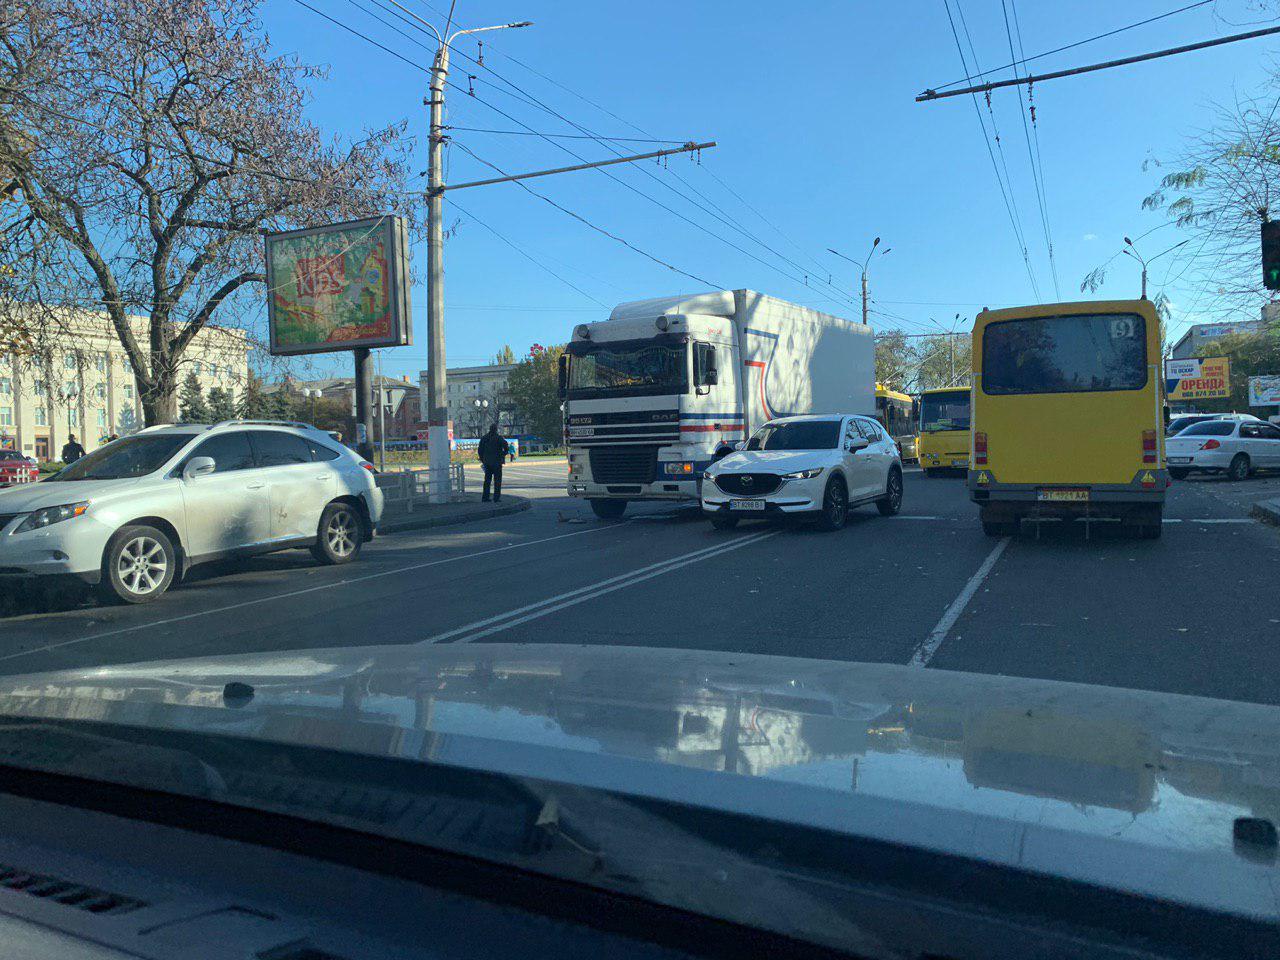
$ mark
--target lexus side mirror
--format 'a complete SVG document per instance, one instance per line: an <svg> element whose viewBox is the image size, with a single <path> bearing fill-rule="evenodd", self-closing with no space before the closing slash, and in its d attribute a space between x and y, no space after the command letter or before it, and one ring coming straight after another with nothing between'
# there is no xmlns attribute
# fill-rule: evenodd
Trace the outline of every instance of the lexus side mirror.
<svg viewBox="0 0 1280 960"><path fill-rule="evenodd" d="M184 481L191 481L199 477L212 474L216 468L216 462L210 457L192 457L186 464L183 469L182 477Z"/></svg>
<svg viewBox="0 0 1280 960"><path fill-rule="evenodd" d="M558 359L558 399L564 400L567 396L568 380L568 354L562 354Z"/></svg>
<svg viewBox="0 0 1280 960"><path fill-rule="evenodd" d="M747 449L747 441L738 440L733 443L733 448L736 450L740 450Z"/></svg>

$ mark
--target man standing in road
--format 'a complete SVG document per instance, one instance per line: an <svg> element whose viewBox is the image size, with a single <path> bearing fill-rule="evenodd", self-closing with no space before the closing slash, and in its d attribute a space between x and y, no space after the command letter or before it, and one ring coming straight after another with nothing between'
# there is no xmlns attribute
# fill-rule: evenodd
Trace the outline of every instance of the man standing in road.
<svg viewBox="0 0 1280 960"><path fill-rule="evenodd" d="M500 502L503 464L510 445L497 433L497 427L495 423L478 443L478 456L484 471L482 501L490 501L490 486L492 481L493 502Z"/></svg>
<svg viewBox="0 0 1280 960"><path fill-rule="evenodd" d="M85 455L85 450L77 440L75 434L72 433L68 435L68 440L61 451L61 461L68 466Z"/></svg>

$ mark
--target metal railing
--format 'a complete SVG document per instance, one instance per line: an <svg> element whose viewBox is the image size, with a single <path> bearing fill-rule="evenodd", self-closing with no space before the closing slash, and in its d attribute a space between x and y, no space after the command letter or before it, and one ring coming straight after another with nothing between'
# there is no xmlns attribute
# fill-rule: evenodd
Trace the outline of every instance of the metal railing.
<svg viewBox="0 0 1280 960"><path fill-rule="evenodd" d="M386 509L413 512L415 505L421 505L429 500L431 492L431 480L428 468L406 467L396 471L377 474L377 484L383 495ZM450 501L462 499L465 494L465 472L463 463L450 463L448 489L446 496Z"/></svg>

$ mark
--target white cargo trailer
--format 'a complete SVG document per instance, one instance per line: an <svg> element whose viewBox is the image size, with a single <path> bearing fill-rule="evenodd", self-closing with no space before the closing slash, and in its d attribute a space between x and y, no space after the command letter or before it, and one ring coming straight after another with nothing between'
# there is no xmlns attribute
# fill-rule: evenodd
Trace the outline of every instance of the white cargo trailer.
<svg viewBox="0 0 1280 960"><path fill-rule="evenodd" d="M870 327L748 290L731 290L630 302L616 306L608 320L576 326L560 369L569 462L568 494L589 499L598 516L619 517L630 500L695 500L703 472L720 443L744 440L762 423L781 416L820 413L875 414L874 342Z"/></svg>

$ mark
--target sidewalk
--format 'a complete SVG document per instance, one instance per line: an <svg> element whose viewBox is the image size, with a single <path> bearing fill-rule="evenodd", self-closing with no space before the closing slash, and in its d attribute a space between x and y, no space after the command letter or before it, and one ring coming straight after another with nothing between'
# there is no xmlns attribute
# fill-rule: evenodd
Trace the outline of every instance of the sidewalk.
<svg viewBox="0 0 1280 960"><path fill-rule="evenodd" d="M1252 515L1258 520L1275 525L1280 525L1280 498L1257 501L1253 506Z"/></svg>
<svg viewBox="0 0 1280 960"><path fill-rule="evenodd" d="M388 503L378 528L381 535L472 522L511 514L530 509L532 501L523 497L504 495L500 502L482 502L479 493L465 494L462 499L440 504L432 504L416 500L413 510L397 509Z"/></svg>

